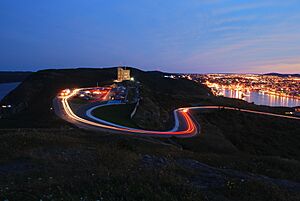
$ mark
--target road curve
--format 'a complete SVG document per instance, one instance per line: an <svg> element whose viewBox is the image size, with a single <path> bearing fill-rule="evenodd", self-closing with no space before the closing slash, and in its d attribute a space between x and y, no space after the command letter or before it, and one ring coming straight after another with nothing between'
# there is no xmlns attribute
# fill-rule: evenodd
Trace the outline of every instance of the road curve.
<svg viewBox="0 0 300 201"><path fill-rule="evenodd" d="M97 122L89 120L85 118L80 117L74 113L69 104L68 100L78 93L81 89L74 89L68 96L57 97L54 103L55 110L57 114L66 120L82 128L89 128L95 130L106 131L130 134L140 134L154 136L166 136L191 137L199 133L198 124L191 117L187 109L183 108L177 109L174 112L175 122L179 122L180 126L176 126L170 131L153 131L133 128L129 128L118 125L111 125L111 123ZM63 113L60 111L63 110Z"/></svg>
<svg viewBox="0 0 300 201"><path fill-rule="evenodd" d="M270 113L230 107L216 106L207 106L189 107L181 108L174 110L174 116L175 124L172 130L168 131L155 131L139 129L135 128L131 128L119 125L97 118L92 115L92 111L97 108L105 106L107 105L100 105L89 108L86 112L86 116L89 118L84 118L80 117L74 113L69 104L68 100L78 93L83 88L73 90L69 95L65 96L58 97L54 99L54 106L56 114L62 118L72 123L81 128L82 128L100 131L104 131L116 133L133 134L137 134L150 136L165 137L169 137L173 136L180 137L192 137L200 133L200 127L198 123L193 118L189 112L190 110L209 109L217 109L238 110L242 112L252 113L257 114L278 117L291 119L300 120L299 117L288 116Z"/></svg>

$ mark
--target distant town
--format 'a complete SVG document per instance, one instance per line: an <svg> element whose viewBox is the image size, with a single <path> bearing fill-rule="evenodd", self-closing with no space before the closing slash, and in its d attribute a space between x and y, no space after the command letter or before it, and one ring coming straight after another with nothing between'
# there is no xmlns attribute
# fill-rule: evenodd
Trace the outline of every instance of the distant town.
<svg viewBox="0 0 300 201"><path fill-rule="evenodd" d="M259 74L184 74L180 75L173 75L167 76L173 78L186 78L204 84L210 88L215 95L225 95L221 93L224 89L235 90L243 92L244 96L247 96L247 92L254 91L265 94L275 95L276 96L292 98L296 99L300 99L300 76L282 76L270 74L261 75Z"/></svg>

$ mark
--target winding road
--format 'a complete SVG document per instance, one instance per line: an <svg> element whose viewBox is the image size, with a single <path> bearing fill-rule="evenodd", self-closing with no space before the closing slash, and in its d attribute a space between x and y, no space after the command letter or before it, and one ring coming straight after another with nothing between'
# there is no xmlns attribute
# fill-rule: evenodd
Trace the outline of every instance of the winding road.
<svg viewBox="0 0 300 201"><path fill-rule="evenodd" d="M200 126L190 113L189 110L210 109L218 109L237 110L243 112L252 113L257 114L291 119L300 120L300 117L288 116L270 113L236 108L231 107L215 106L207 106L189 107L181 108L174 110L174 120L175 124L172 130L166 131L153 131L127 127L115 124L98 118L92 115L92 111L97 108L106 106L112 104L102 104L96 103L92 104L87 108L85 108L81 115L75 113L70 106L68 100L76 95L79 91L85 88L80 88L72 90L69 95L62 96L58 96L53 100L53 104L55 109L56 114L65 120L71 123L76 125L77 127L91 130L109 132L116 133L131 134L135 134L151 136L162 137L169 137L173 136L180 137L192 137L200 133Z"/></svg>

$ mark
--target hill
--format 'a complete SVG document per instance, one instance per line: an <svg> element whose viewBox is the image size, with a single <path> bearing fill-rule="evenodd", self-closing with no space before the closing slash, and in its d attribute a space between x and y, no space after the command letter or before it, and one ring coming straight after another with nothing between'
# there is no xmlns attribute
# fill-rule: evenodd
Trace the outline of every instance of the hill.
<svg viewBox="0 0 300 201"><path fill-rule="evenodd" d="M26 77L30 75L32 72L15 71L0 71L0 83L4 83L17 82L21 82L26 79Z"/></svg>
<svg viewBox="0 0 300 201"><path fill-rule="evenodd" d="M98 83L100 86L110 84L117 78L117 72L116 68L106 68L104 69L76 69L54 70L45 70L34 73L27 77L18 87L2 100L2 104L9 104L13 106L10 110L1 111L2 119L5 119L7 126L18 127L53 127L61 126L62 122L55 116L52 110L52 99L63 89L68 88L94 86ZM166 121L173 119L168 115L172 113L172 110L180 105L187 104L195 100L204 95L206 96L209 91L206 87L197 85L196 83L186 80L175 80L164 78L162 72L146 72L131 68L131 73L136 79L141 81L145 99L142 102L141 107L136 116L143 116L143 113L149 112L149 109L154 110L146 105L149 103L156 105L157 110L151 113L155 116L160 116L159 121L166 114ZM172 97L173 101L167 101Z"/></svg>
<svg viewBox="0 0 300 201"><path fill-rule="evenodd" d="M168 200L191 200L242 201L263 200L296 201L299 196L299 167L299 161L276 156L272 157L266 156L262 153L249 152L241 150L239 143L233 146L234 151L225 147L230 138L221 138L226 133L213 134L215 128L208 124L205 128L204 135L198 138L186 139L156 139L133 136L112 135L84 131L79 129L70 127L58 129L12 129L0 130L0 139L2 143L0 150L0 200L19 200L98 200ZM255 141L248 141L247 146L255 145ZM279 146L283 144L276 140ZM216 149L223 146L223 150Z"/></svg>
<svg viewBox="0 0 300 201"><path fill-rule="evenodd" d="M266 75L274 76L283 77L300 77L300 74L287 74L273 73L265 73L267 74L263 74Z"/></svg>
<svg viewBox="0 0 300 201"><path fill-rule="evenodd" d="M100 85L110 84L116 76L115 70L111 69L66 69L64 70L44 70L33 73L24 80L18 87L2 100L2 103L7 104L11 104L12 106L11 110L2 111L2 115L6 120L6 125L15 125L19 127L56 127L64 124L58 119L56 117L51 109L52 107L52 100L62 89L83 86L95 86L98 81Z"/></svg>
<svg viewBox="0 0 300 201"><path fill-rule="evenodd" d="M51 109L52 99L61 90L65 88L80 87L110 84L116 77L116 67L106 69L85 69L45 70L34 73L27 77L22 84L6 97L3 102L13 104L13 110L3 112L1 121L0 138L2 145L0 149L0 200L119 200L188 200L245 201L282 200L295 201L300 199L300 168L299 131L300 125L298 121L224 110L206 111L193 111L193 117L201 124L201 134L193 138L183 139L174 138L164 139L137 136L129 136L81 130L57 118ZM198 105L226 105L280 113L288 108L263 107L238 100L213 96L207 87L188 80L165 78L161 72L145 72L131 67L132 74L141 84L141 102L134 120L142 128L167 129L172 123L172 109L179 107Z"/></svg>
<svg viewBox="0 0 300 201"><path fill-rule="evenodd" d="M116 77L117 72L116 68L91 69L85 68L80 68L76 69L64 69L58 70L54 69L38 71L29 75L20 85L1 101L2 104L7 104L12 105L12 108L0 111L1 122L5 122L0 126L5 128L12 127L48 127L48 128L65 126L65 122L56 117L52 109L52 100L62 89L69 88L95 86L96 84L103 85L111 84ZM175 108L187 106L206 105L223 105L271 112L282 113L293 110L290 108L259 106L240 100L213 96L207 87L185 79L173 79L164 77L164 73L156 71L145 72L131 67L131 74L137 80L141 82L141 103L133 120L139 127L147 129L167 129L171 127L173 123L173 119L172 112Z"/></svg>

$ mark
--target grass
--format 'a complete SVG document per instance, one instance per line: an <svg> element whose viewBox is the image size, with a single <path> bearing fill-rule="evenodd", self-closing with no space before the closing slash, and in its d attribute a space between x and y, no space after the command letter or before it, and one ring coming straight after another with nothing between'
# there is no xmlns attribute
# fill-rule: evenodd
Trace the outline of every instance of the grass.
<svg viewBox="0 0 300 201"><path fill-rule="evenodd" d="M298 146L300 142L300 122L294 120L290 120L243 113L235 111L221 111L217 110L208 112L194 113L199 122L202 127L200 135L190 139L174 139L174 141L184 149L196 153L200 153L198 160L214 166L241 170L269 176L275 178L279 178L288 179L300 182L300 166L299 155L300 151Z"/></svg>
<svg viewBox="0 0 300 201"><path fill-rule="evenodd" d="M114 105L102 107L96 109L91 113L95 116L101 119L124 126L135 128L138 128L134 121L131 120L130 116L135 106L135 104L122 104L120 105Z"/></svg>
<svg viewBox="0 0 300 201"><path fill-rule="evenodd" d="M291 192L272 184L258 181L243 181L225 177L226 181L224 187L202 189L190 181L198 178L199 171L186 169L175 163L179 159L192 159L220 169L230 169L300 182L299 141L299 123L281 119L241 113L234 111L219 111L194 114L201 125L202 131L201 135L188 139L162 139L142 138L137 136L111 135L107 133L83 131L70 126L54 115L53 110L49 110L52 99L60 89L82 86L91 86L100 80L102 85L107 84L116 77L116 69L91 70L93 69L79 69L73 70L43 71L35 74L6 100L17 104L19 100L25 101L18 108L25 109L25 113L16 114L16 119L2 119L0 127L30 127L26 129L12 129L0 130L0 200L134 200L204 200L233 201L287 200L291 201L299 200L299 192ZM208 89L191 81L166 79L159 73L152 72L148 73L133 70L133 76L142 82L142 98L138 118L144 120L139 125L146 125L150 128L159 129L172 124L171 112L174 108L197 104L222 104L261 109L268 111L274 108L260 107L235 100L208 96ZM130 105L100 107L97 116L106 120L125 125L135 127L135 123L130 120L129 116L134 106ZM157 158L158 163L145 163L144 157ZM43 127L51 129L32 129L38 127ZM206 182L213 182L211 178ZM207 171L207 176L212 175Z"/></svg>
<svg viewBox="0 0 300 201"><path fill-rule="evenodd" d="M281 118L250 114L234 111L228 111L218 111L204 114L204 117L209 123L214 125L221 130L226 139L232 143L239 150L244 153L258 155L279 156L284 158L300 160L300 154L298 145L300 142L300 122L296 120L285 119Z"/></svg>
<svg viewBox="0 0 300 201"><path fill-rule="evenodd" d="M128 87L128 94L127 99L129 103L134 103L136 100L136 96L137 96L136 92L136 88L134 87Z"/></svg>
<svg viewBox="0 0 300 201"><path fill-rule="evenodd" d="M68 101L70 106L75 113L82 107L86 106L84 105L88 105L91 103L87 100L85 100L81 98L77 97L74 97L72 98Z"/></svg>
<svg viewBox="0 0 300 201"><path fill-rule="evenodd" d="M224 187L215 189L199 189L190 182L190 177L197 173L177 166L172 162L178 158L185 158L198 159L209 158L210 154L203 154L161 144L154 140L130 136L110 135L103 133L95 133L83 131L76 129L36 129L16 130L0 130L0 139L2 143L0 150L0 200L59 200L151 200L155 201L166 200L216 200L220 201L231 200L247 201L252 200L297 200L299 193L287 191L276 186L259 182L247 181L243 182L229 179ZM158 158L164 158L169 162L161 167L151 165L145 166L142 158L146 155L154 156ZM224 160L221 156L219 160Z"/></svg>
<svg viewBox="0 0 300 201"><path fill-rule="evenodd" d="M200 192L183 185L183 181L181 177L167 170L163 171L152 169L141 169L139 148L147 152L147 147L158 148L157 151L165 148L161 146L138 140L134 138L115 136L111 136L82 132L78 130L43 130L29 131L7 130L1 133L0 138L4 144L0 149L2 154L0 165L0 173L5 163L13 167L19 166L24 167L20 172L13 170L5 174L0 174L0 200L19 200L97 200L195 200L200 199ZM31 164L25 169L23 163ZM8 146L14 144L18 146Z"/></svg>

